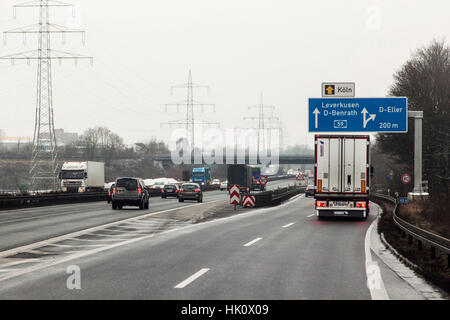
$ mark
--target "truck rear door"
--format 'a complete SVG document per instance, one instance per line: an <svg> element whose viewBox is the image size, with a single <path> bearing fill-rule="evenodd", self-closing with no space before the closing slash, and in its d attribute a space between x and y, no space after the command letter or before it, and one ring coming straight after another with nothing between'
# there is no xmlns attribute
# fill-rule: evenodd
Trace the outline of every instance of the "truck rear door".
<svg viewBox="0 0 450 320"><path fill-rule="evenodd" d="M356 193L366 192L367 174L368 164L367 153L368 144L367 140L363 138L355 138L344 138L342 142L344 161L343 175L344 179L342 187L342 192Z"/></svg>
<svg viewBox="0 0 450 320"><path fill-rule="evenodd" d="M367 192L368 149L368 136L362 136L358 137L352 136L347 137L337 136L316 137L316 186L318 192L329 193L356 193Z"/></svg>
<svg viewBox="0 0 450 320"><path fill-rule="evenodd" d="M338 137L334 138L326 137L321 137L316 140L316 184L318 192L341 192L341 174L340 170L341 166L341 153L340 140Z"/></svg>

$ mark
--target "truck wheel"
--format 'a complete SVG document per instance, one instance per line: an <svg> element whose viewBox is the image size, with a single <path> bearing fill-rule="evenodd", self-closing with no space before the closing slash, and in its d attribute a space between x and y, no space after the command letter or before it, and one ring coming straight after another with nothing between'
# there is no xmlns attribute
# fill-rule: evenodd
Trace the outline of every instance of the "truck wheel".
<svg viewBox="0 0 450 320"><path fill-rule="evenodd" d="M148 199L144 206L144 209L149 209L149 202Z"/></svg>
<svg viewBox="0 0 450 320"><path fill-rule="evenodd" d="M117 206L119 210L122 210L123 205L122 204L118 204Z"/></svg>
<svg viewBox="0 0 450 320"><path fill-rule="evenodd" d="M177 200L180 202L184 202L184 199L180 198Z"/></svg>
<svg viewBox="0 0 450 320"><path fill-rule="evenodd" d="M112 201L112 209L115 210L117 209L117 205L115 201Z"/></svg>
<svg viewBox="0 0 450 320"><path fill-rule="evenodd" d="M139 205L139 209L142 210L144 209L144 203L142 200Z"/></svg>

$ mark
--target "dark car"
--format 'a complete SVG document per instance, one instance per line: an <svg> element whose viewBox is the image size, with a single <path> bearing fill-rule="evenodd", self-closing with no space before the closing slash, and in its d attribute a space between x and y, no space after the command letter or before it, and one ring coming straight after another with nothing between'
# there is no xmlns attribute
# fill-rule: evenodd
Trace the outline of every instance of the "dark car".
<svg viewBox="0 0 450 320"><path fill-rule="evenodd" d="M114 187L115 187L115 184L113 183L110 187L108 191L107 201L108 205L111 201Z"/></svg>
<svg viewBox="0 0 450 320"><path fill-rule="evenodd" d="M122 177L116 179L115 186L113 189L112 200L112 209L121 209L125 205L134 206L138 206L141 210L149 208L149 194L144 184L143 180L139 178L129 177Z"/></svg>
<svg viewBox="0 0 450 320"><path fill-rule="evenodd" d="M305 192L305 197L312 196L314 196L315 188L315 186L313 185L308 185Z"/></svg>
<svg viewBox="0 0 450 320"><path fill-rule="evenodd" d="M170 196L174 197L178 197L179 192L179 188L178 185L174 184L167 184L169 185L164 185L164 186L161 190L161 198L166 198Z"/></svg>
<svg viewBox="0 0 450 320"><path fill-rule="evenodd" d="M203 200L203 193L202 193L200 185L195 183L186 183L181 186L181 187L178 198L180 203L185 201L183 200L197 200L198 202L202 202Z"/></svg>

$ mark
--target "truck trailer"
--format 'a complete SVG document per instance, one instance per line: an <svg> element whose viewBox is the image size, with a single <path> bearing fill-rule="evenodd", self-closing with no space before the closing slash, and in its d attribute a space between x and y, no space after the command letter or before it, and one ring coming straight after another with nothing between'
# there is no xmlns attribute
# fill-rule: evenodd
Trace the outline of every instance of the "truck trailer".
<svg viewBox="0 0 450 320"><path fill-rule="evenodd" d="M251 190L253 181L252 170L250 166L243 164L234 164L232 165L227 165L227 173L228 189L233 185L239 185L241 192L246 192Z"/></svg>
<svg viewBox="0 0 450 320"><path fill-rule="evenodd" d="M64 162L61 170L59 174L59 178L61 181L61 188L63 192L82 192L99 190L104 190L104 162L84 161L86 162L79 161L77 162Z"/></svg>
<svg viewBox="0 0 450 320"><path fill-rule="evenodd" d="M369 153L370 147L370 137L367 135L315 135L315 168L314 172L315 190L315 209L317 218L341 216L350 217L367 218L369 211L370 157Z"/></svg>

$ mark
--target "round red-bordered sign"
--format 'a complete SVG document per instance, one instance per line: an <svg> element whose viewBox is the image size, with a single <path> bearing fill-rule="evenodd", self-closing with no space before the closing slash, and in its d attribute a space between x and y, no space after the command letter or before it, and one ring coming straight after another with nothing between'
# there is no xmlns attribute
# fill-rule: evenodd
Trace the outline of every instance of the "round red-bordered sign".
<svg viewBox="0 0 450 320"><path fill-rule="evenodd" d="M261 177L260 175L259 181L261 185L265 185L268 181L268 178L267 177L262 175Z"/></svg>
<svg viewBox="0 0 450 320"><path fill-rule="evenodd" d="M411 176L408 174L403 174L401 177L401 182L405 184L406 184L410 183L411 179Z"/></svg>

